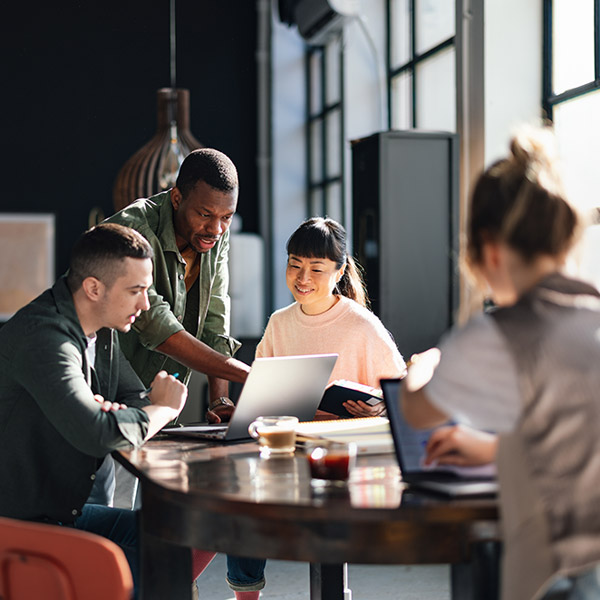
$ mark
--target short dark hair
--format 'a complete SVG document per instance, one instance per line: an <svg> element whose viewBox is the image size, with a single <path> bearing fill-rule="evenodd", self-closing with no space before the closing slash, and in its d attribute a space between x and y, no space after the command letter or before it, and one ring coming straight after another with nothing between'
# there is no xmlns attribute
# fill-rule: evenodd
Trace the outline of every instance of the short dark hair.
<svg viewBox="0 0 600 600"><path fill-rule="evenodd" d="M212 187L220 191L227 192L235 191L239 187L237 170L232 161L224 154L216 149L208 148L201 148L191 152L182 163L176 181L176 185L184 199L199 181L203 181Z"/></svg>
<svg viewBox="0 0 600 600"><path fill-rule="evenodd" d="M82 234L72 249L67 282L71 291L74 292L80 288L84 279L88 277L95 277L110 288L120 273L119 267L124 258L150 259L154 256L152 248L147 240L138 232L128 227L111 223L104 223L91 228Z"/></svg>

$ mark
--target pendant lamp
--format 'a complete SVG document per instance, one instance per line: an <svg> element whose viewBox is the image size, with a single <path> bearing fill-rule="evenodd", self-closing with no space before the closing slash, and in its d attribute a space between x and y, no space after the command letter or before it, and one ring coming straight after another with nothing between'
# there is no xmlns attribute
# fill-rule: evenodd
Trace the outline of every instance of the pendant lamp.
<svg viewBox="0 0 600 600"><path fill-rule="evenodd" d="M170 0L170 57L171 87L159 89L157 93L157 131L153 138L129 158L118 173L113 190L113 204L117 212L138 198L147 197L173 187L181 164L189 152L203 146L190 132L189 99L189 90L175 87L175 53L176 47L175 24L175 0Z"/></svg>

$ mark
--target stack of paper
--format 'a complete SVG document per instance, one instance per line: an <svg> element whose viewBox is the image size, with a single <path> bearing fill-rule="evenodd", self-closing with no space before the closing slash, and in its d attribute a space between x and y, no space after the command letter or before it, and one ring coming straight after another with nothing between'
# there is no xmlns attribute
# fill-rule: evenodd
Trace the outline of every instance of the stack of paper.
<svg viewBox="0 0 600 600"><path fill-rule="evenodd" d="M386 453L395 451L387 417L367 417L363 418L321 421L300 422L296 430L298 441L317 440L322 440L346 442L356 442L358 454L373 453Z"/></svg>

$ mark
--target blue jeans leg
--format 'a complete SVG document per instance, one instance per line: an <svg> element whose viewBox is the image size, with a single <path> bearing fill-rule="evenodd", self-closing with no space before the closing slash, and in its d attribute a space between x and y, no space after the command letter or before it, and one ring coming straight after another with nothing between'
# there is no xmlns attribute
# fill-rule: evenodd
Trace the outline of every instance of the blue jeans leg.
<svg viewBox="0 0 600 600"><path fill-rule="evenodd" d="M134 585L134 597L137 599L139 578L139 552L137 512L130 510L113 508L101 505L91 504L85 504L82 510L82 514L74 523L75 528L97 534L114 542L122 549L127 559L132 573Z"/></svg>
<svg viewBox="0 0 600 600"><path fill-rule="evenodd" d="M570 600L592 600L600 598L600 566L596 566L596 567L578 576L573 578L573 590L570 597Z"/></svg>
<svg viewBox="0 0 600 600"><path fill-rule="evenodd" d="M600 565L578 575L561 578L555 581L542 600L598 600L600 597Z"/></svg>
<svg viewBox="0 0 600 600"><path fill-rule="evenodd" d="M249 591L260 590L264 588L265 584L264 569L265 571L266 560L262 559L247 558L227 555L227 582L230 588L235 591Z"/></svg>

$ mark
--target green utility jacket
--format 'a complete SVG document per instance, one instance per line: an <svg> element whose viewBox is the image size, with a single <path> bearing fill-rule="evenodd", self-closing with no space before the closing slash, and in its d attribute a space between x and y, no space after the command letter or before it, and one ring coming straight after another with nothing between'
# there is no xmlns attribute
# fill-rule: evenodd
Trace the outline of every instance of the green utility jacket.
<svg viewBox="0 0 600 600"><path fill-rule="evenodd" d="M44 519L65 523L74 522L90 493L99 463L112 451L141 445L147 433L149 416L141 408L149 403L138 396L144 387L119 349L118 338L114 330L104 329L97 332L95 367L91 368L86 355L87 341L78 319L64 275L48 290L22 309L0 329L0 516L27 519ZM104 413L93 394L100 394L107 400L126 404L131 408Z"/></svg>
<svg viewBox="0 0 600 600"><path fill-rule="evenodd" d="M154 350L170 336L184 329L195 337L223 355L232 356L241 344L229 336L230 304L228 293L229 274L228 269L229 231L225 233L210 251L201 255L200 273L196 283L187 293L184 280L185 262L176 246L170 190L146 199L139 199L106 220L136 229L149 241L154 251L154 282L148 292L150 308L138 317L129 333L120 335L123 352L145 385L149 385L158 371L165 369L168 373L178 372L182 380L187 383L190 373L188 368Z"/></svg>

